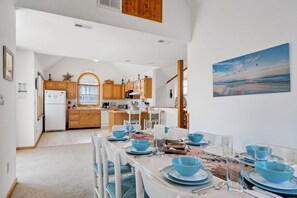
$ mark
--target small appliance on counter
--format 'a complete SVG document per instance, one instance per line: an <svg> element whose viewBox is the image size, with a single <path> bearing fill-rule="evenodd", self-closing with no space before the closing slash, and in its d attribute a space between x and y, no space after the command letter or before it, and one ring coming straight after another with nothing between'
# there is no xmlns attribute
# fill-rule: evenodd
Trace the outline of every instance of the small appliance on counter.
<svg viewBox="0 0 297 198"><path fill-rule="evenodd" d="M118 108L121 109L128 109L128 105L126 104L121 104L123 105L118 105Z"/></svg>
<svg viewBox="0 0 297 198"><path fill-rule="evenodd" d="M102 102L102 108L109 108L109 102Z"/></svg>

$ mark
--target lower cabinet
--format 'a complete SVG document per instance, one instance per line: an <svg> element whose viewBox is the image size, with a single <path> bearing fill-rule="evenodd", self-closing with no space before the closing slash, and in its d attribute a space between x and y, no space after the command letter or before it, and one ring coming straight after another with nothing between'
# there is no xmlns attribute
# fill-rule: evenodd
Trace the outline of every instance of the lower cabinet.
<svg viewBox="0 0 297 198"><path fill-rule="evenodd" d="M68 127L69 129L74 128L86 128L101 127L101 110L68 110Z"/></svg>

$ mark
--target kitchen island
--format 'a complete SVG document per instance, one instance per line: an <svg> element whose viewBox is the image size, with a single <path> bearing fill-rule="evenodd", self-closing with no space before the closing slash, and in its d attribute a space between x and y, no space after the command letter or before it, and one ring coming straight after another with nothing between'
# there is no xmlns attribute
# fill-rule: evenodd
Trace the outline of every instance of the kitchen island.
<svg viewBox="0 0 297 198"><path fill-rule="evenodd" d="M122 125L124 124L124 120L128 120L129 119L129 115L126 110L116 110L114 111L110 111L109 114L109 130L111 133L113 125ZM149 119L149 113L146 111L142 111L140 115L140 121L141 119L140 125L141 123L141 128L144 129L144 121L145 119ZM138 119L138 115L131 115L131 119L133 120Z"/></svg>

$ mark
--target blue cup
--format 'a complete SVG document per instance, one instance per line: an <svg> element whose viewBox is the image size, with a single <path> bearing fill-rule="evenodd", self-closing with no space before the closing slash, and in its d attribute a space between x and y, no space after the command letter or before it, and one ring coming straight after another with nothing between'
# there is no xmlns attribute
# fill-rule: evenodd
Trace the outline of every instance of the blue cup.
<svg viewBox="0 0 297 198"><path fill-rule="evenodd" d="M270 182L275 183L280 183L285 182L289 180L293 177L295 170L290 166L282 163L276 162L258 161L254 163L256 170L264 179L265 179Z"/></svg>
<svg viewBox="0 0 297 198"><path fill-rule="evenodd" d="M145 151L150 145L150 141L148 140L138 139L140 140L133 140L132 142L132 146L138 151Z"/></svg>
<svg viewBox="0 0 297 198"><path fill-rule="evenodd" d="M184 176L192 176L198 172L202 166L202 162L199 159L191 157L176 157L178 158L173 158L172 161L173 168L180 174Z"/></svg>
<svg viewBox="0 0 297 198"><path fill-rule="evenodd" d="M201 134L191 133L187 135L189 136L188 137L191 142L193 142L197 143L201 141L204 137L205 136Z"/></svg>
<svg viewBox="0 0 297 198"><path fill-rule="evenodd" d="M272 150L271 149L264 146L260 146L248 145L247 147L246 145L246 150L249 155L253 158L255 159L255 149L257 153L257 157L259 158L260 161L261 159L265 160L268 155L269 157L272 153Z"/></svg>
<svg viewBox="0 0 297 198"><path fill-rule="evenodd" d="M126 134L125 130L115 130L117 131L113 131L113 133L114 137L119 138L123 138Z"/></svg>

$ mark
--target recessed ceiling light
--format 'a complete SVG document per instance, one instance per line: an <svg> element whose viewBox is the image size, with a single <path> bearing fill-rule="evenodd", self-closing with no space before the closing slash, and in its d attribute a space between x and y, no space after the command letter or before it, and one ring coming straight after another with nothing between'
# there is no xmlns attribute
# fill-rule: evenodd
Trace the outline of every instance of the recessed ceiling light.
<svg viewBox="0 0 297 198"><path fill-rule="evenodd" d="M157 41L160 43L165 44L169 44L171 42L169 41L160 39L160 40Z"/></svg>
<svg viewBox="0 0 297 198"><path fill-rule="evenodd" d="M100 60L95 59L91 59L95 62L98 62Z"/></svg>
<svg viewBox="0 0 297 198"><path fill-rule="evenodd" d="M125 60L125 62L131 62L131 60Z"/></svg>

